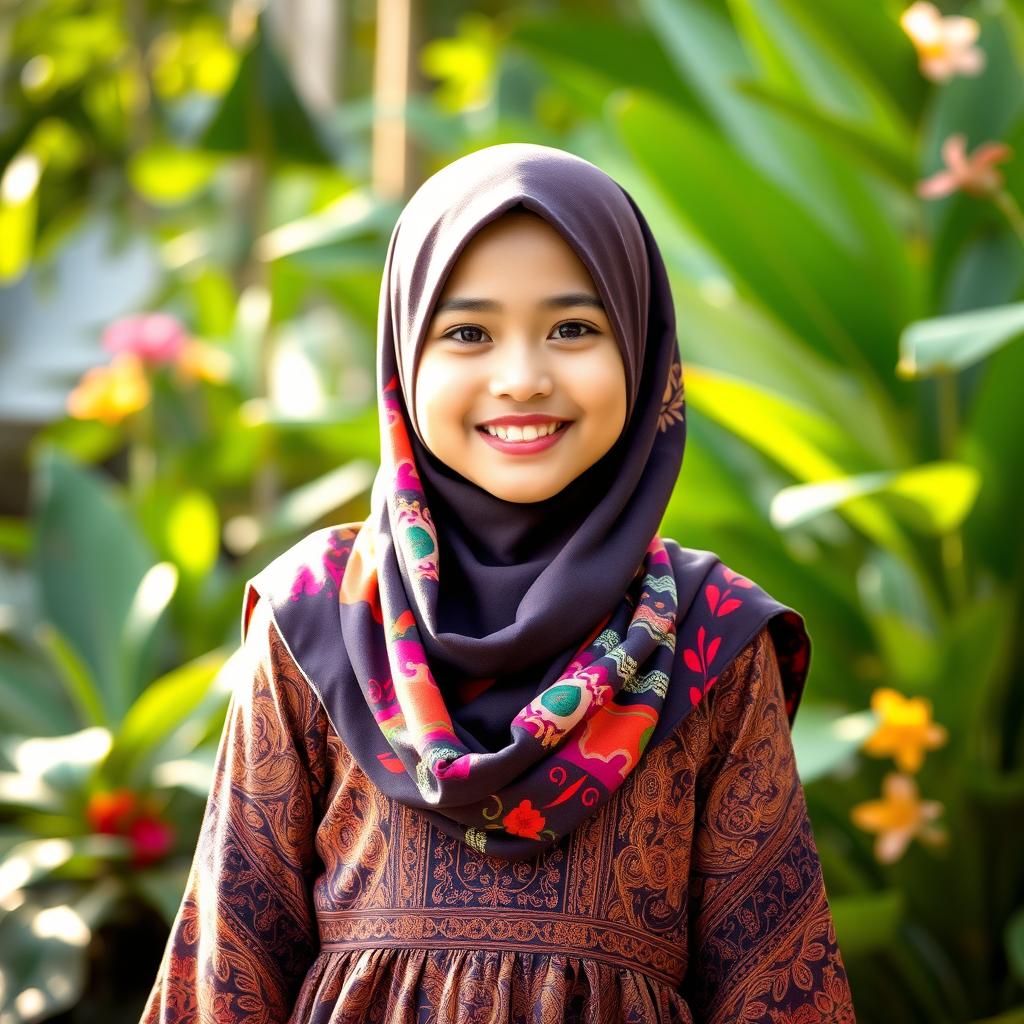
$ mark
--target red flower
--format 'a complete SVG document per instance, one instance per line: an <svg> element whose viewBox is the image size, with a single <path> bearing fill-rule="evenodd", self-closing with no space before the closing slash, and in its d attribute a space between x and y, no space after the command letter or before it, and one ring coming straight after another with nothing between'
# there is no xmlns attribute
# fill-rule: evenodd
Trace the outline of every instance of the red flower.
<svg viewBox="0 0 1024 1024"><path fill-rule="evenodd" d="M506 831L512 834L536 840L540 839L539 831L545 825L546 819L532 805L530 799L524 799L504 817L502 821Z"/></svg>
<svg viewBox="0 0 1024 1024"><path fill-rule="evenodd" d="M169 853L173 844L173 830L170 824L159 818L151 804L140 799L137 793L127 789L119 789L115 791L92 794L86 808L86 818L91 829L98 833L125 836L130 839L133 851L133 864L139 868L162 858Z"/></svg>

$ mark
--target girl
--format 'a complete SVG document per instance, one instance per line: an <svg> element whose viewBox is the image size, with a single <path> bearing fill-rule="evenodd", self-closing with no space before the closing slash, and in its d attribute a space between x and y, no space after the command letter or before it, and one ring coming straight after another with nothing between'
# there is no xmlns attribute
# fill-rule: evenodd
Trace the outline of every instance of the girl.
<svg viewBox="0 0 1024 1024"><path fill-rule="evenodd" d="M810 648L802 617L706 551L686 548L656 533L681 466L686 430L684 392L672 301L663 261L645 219L628 194L595 165L556 148L506 143L462 157L430 178L407 203L391 236L381 288L377 364L382 458L367 521L325 528L306 537L248 582L242 607L242 657L192 870L143 1022L615 1022L854 1021L853 1008L792 749L790 729L805 684Z"/></svg>

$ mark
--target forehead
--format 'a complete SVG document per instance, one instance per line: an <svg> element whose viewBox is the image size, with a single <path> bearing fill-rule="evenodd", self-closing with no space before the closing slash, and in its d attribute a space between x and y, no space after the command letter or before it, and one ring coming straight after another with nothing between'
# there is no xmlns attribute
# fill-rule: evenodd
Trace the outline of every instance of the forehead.
<svg viewBox="0 0 1024 1024"><path fill-rule="evenodd" d="M509 289L544 283L544 279L556 274L563 280L570 278L579 286L593 288L592 276L571 246L555 227L542 217L529 211L516 210L505 214L484 226L469 239L445 278L441 294L448 295L461 288L485 279L488 286ZM507 273L511 265L515 267L516 274Z"/></svg>

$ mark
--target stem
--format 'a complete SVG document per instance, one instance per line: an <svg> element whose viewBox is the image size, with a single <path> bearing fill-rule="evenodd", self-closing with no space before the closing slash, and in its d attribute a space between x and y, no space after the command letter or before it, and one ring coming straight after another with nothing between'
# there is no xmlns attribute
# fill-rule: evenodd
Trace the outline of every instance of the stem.
<svg viewBox="0 0 1024 1024"><path fill-rule="evenodd" d="M1013 195L1004 187L993 193L993 200L1003 213L1020 242L1024 246L1024 214Z"/></svg>
<svg viewBox="0 0 1024 1024"><path fill-rule="evenodd" d="M151 490L157 474L156 452L152 444L152 405L148 405L131 416L128 425L128 490L132 504L137 512L142 510L146 494Z"/></svg>
<svg viewBox="0 0 1024 1024"><path fill-rule="evenodd" d="M964 608L968 599L968 587L962 530L958 527L943 534L940 540L940 554L951 604L954 611ZM956 451L959 414L957 396L957 379L954 375L946 373L937 378L938 396L938 423L940 452L943 459L954 459Z"/></svg>

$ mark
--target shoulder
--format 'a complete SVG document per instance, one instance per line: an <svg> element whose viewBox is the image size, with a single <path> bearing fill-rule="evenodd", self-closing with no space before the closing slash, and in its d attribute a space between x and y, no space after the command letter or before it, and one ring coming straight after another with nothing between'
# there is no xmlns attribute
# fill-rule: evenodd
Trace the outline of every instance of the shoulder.
<svg viewBox="0 0 1024 1024"><path fill-rule="evenodd" d="M730 628L750 638L721 676L737 677L745 665L773 672L782 691L786 716L791 727L804 693L810 666L812 645L804 615L777 598L757 582L731 568L714 551L683 547L671 538L661 538L675 573L680 609L692 607L711 610L711 615L716 621L728 616Z"/></svg>
<svg viewBox="0 0 1024 1024"><path fill-rule="evenodd" d="M709 732L712 746L730 746L738 735L754 731L789 731L786 708L786 698L771 626L765 623L720 675L707 695L705 712L709 720Z"/></svg>
<svg viewBox="0 0 1024 1024"><path fill-rule="evenodd" d="M241 636L245 640L253 612L262 597L276 613L289 602L293 602L304 596L332 592L336 596L362 523L358 521L330 526L309 533L278 555L246 582L242 605Z"/></svg>
<svg viewBox="0 0 1024 1024"><path fill-rule="evenodd" d="M233 658L235 665L230 677L232 698L236 708L246 715L277 722L296 736L304 736L308 739L321 730L318 724L322 714L320 703L282 633L268 601L259 599L251 610L245 639Z"/></svg>

